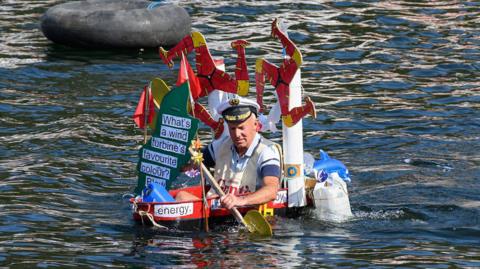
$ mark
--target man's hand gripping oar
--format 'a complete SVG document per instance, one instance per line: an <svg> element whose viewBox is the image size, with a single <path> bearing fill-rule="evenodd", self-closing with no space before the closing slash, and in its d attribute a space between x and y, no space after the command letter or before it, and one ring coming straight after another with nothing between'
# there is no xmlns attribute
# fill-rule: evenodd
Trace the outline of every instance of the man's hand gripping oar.
<svg viewBox="0 0 480 269"><path fill-rule="evenodd" d="M249 232L253 233L257 233L264 236L272 236L272 229L270 225L260 212L256 210L252 210L248 211L244 219L238 209L234 207L230 209L237 222L243 225L247 228ZM199 163L203 173L207 178L210 183L214 189L222 198L225 194L218 183L213 177L207 167L200 161ZM190 153L194 159L196 158L201 159L197 156L201 153L198 153L189 148Z"/></svg>

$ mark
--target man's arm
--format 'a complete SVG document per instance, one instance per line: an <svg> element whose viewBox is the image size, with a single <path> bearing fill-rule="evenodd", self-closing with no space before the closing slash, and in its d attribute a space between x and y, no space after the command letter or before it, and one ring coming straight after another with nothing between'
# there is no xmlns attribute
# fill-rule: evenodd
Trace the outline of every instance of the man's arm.
<svg viewBox="0 0 480 269"><path fill-rule="evenodd" d="M247 195L238 197L233 194L227 194L220 199L224 207L230 209L234 207L239 206L259 204L263 204L273 200L276 198L277 191L279 187L279 178L274 176L265 176L263 179L263 183L264 183L262 187L256 191Z"/></svg>

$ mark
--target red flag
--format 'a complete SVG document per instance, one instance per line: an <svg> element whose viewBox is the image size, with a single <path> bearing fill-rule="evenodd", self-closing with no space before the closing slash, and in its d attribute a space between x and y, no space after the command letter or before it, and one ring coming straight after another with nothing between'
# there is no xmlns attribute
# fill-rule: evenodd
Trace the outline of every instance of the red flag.
<svg viewBox="0 0 480 269"><path fill-rule="evenodd" d="M147 124L148 124L153 120L155 112L154 102L153 101L153 97L149 88L149 86L145 86L138 103L135 112L133 116L133 119L136 124L139 128L144 128L145 126L145 113L146 107L145 109L146 101L146 91L149 90L148 99L148 110L147 114L148 116L148 120Z"/></svg>
<svg viewBox="0 0 480 269"><path fill-rule="evenodd" d="M177 81L176 86L179 86L188 80L190 88L190 90L193 100L197 100L200 97L201 93L201 88L200 83L197 76L195 74L193 70L185 56L182 53L182 58L180 64L180 68Z"/></svg>

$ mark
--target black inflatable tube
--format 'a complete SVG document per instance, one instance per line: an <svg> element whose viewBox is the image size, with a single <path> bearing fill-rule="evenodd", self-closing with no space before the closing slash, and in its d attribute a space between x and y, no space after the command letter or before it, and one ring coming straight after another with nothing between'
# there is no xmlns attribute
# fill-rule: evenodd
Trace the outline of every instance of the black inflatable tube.
<svg viewBox="0 0 480 269"><path fill-rule="evenodd" d="M161 5L155 2L140 0L88 0L63 3L48 9L41 19L40 27L44 35L53 42L70 46L96 48L147 48L163 46L167 47L175 45L185 36L191 32L191 21L188 12L183 8L176 5Z"/></svg>

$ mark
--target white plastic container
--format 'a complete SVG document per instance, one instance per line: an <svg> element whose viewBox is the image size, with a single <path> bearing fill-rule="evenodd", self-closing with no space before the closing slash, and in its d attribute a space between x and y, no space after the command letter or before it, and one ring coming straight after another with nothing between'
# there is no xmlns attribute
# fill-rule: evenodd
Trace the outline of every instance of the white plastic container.
<svg viewBox="0 0 480 269"><path fill-rule="evenodd" d="M342 222L349 219L353 216L350 205L347 187L346 183L340 177L337 173L331 173L326 181L316 183L313 193L315 209L315 212L318 218L325 221Z"/></svg>

